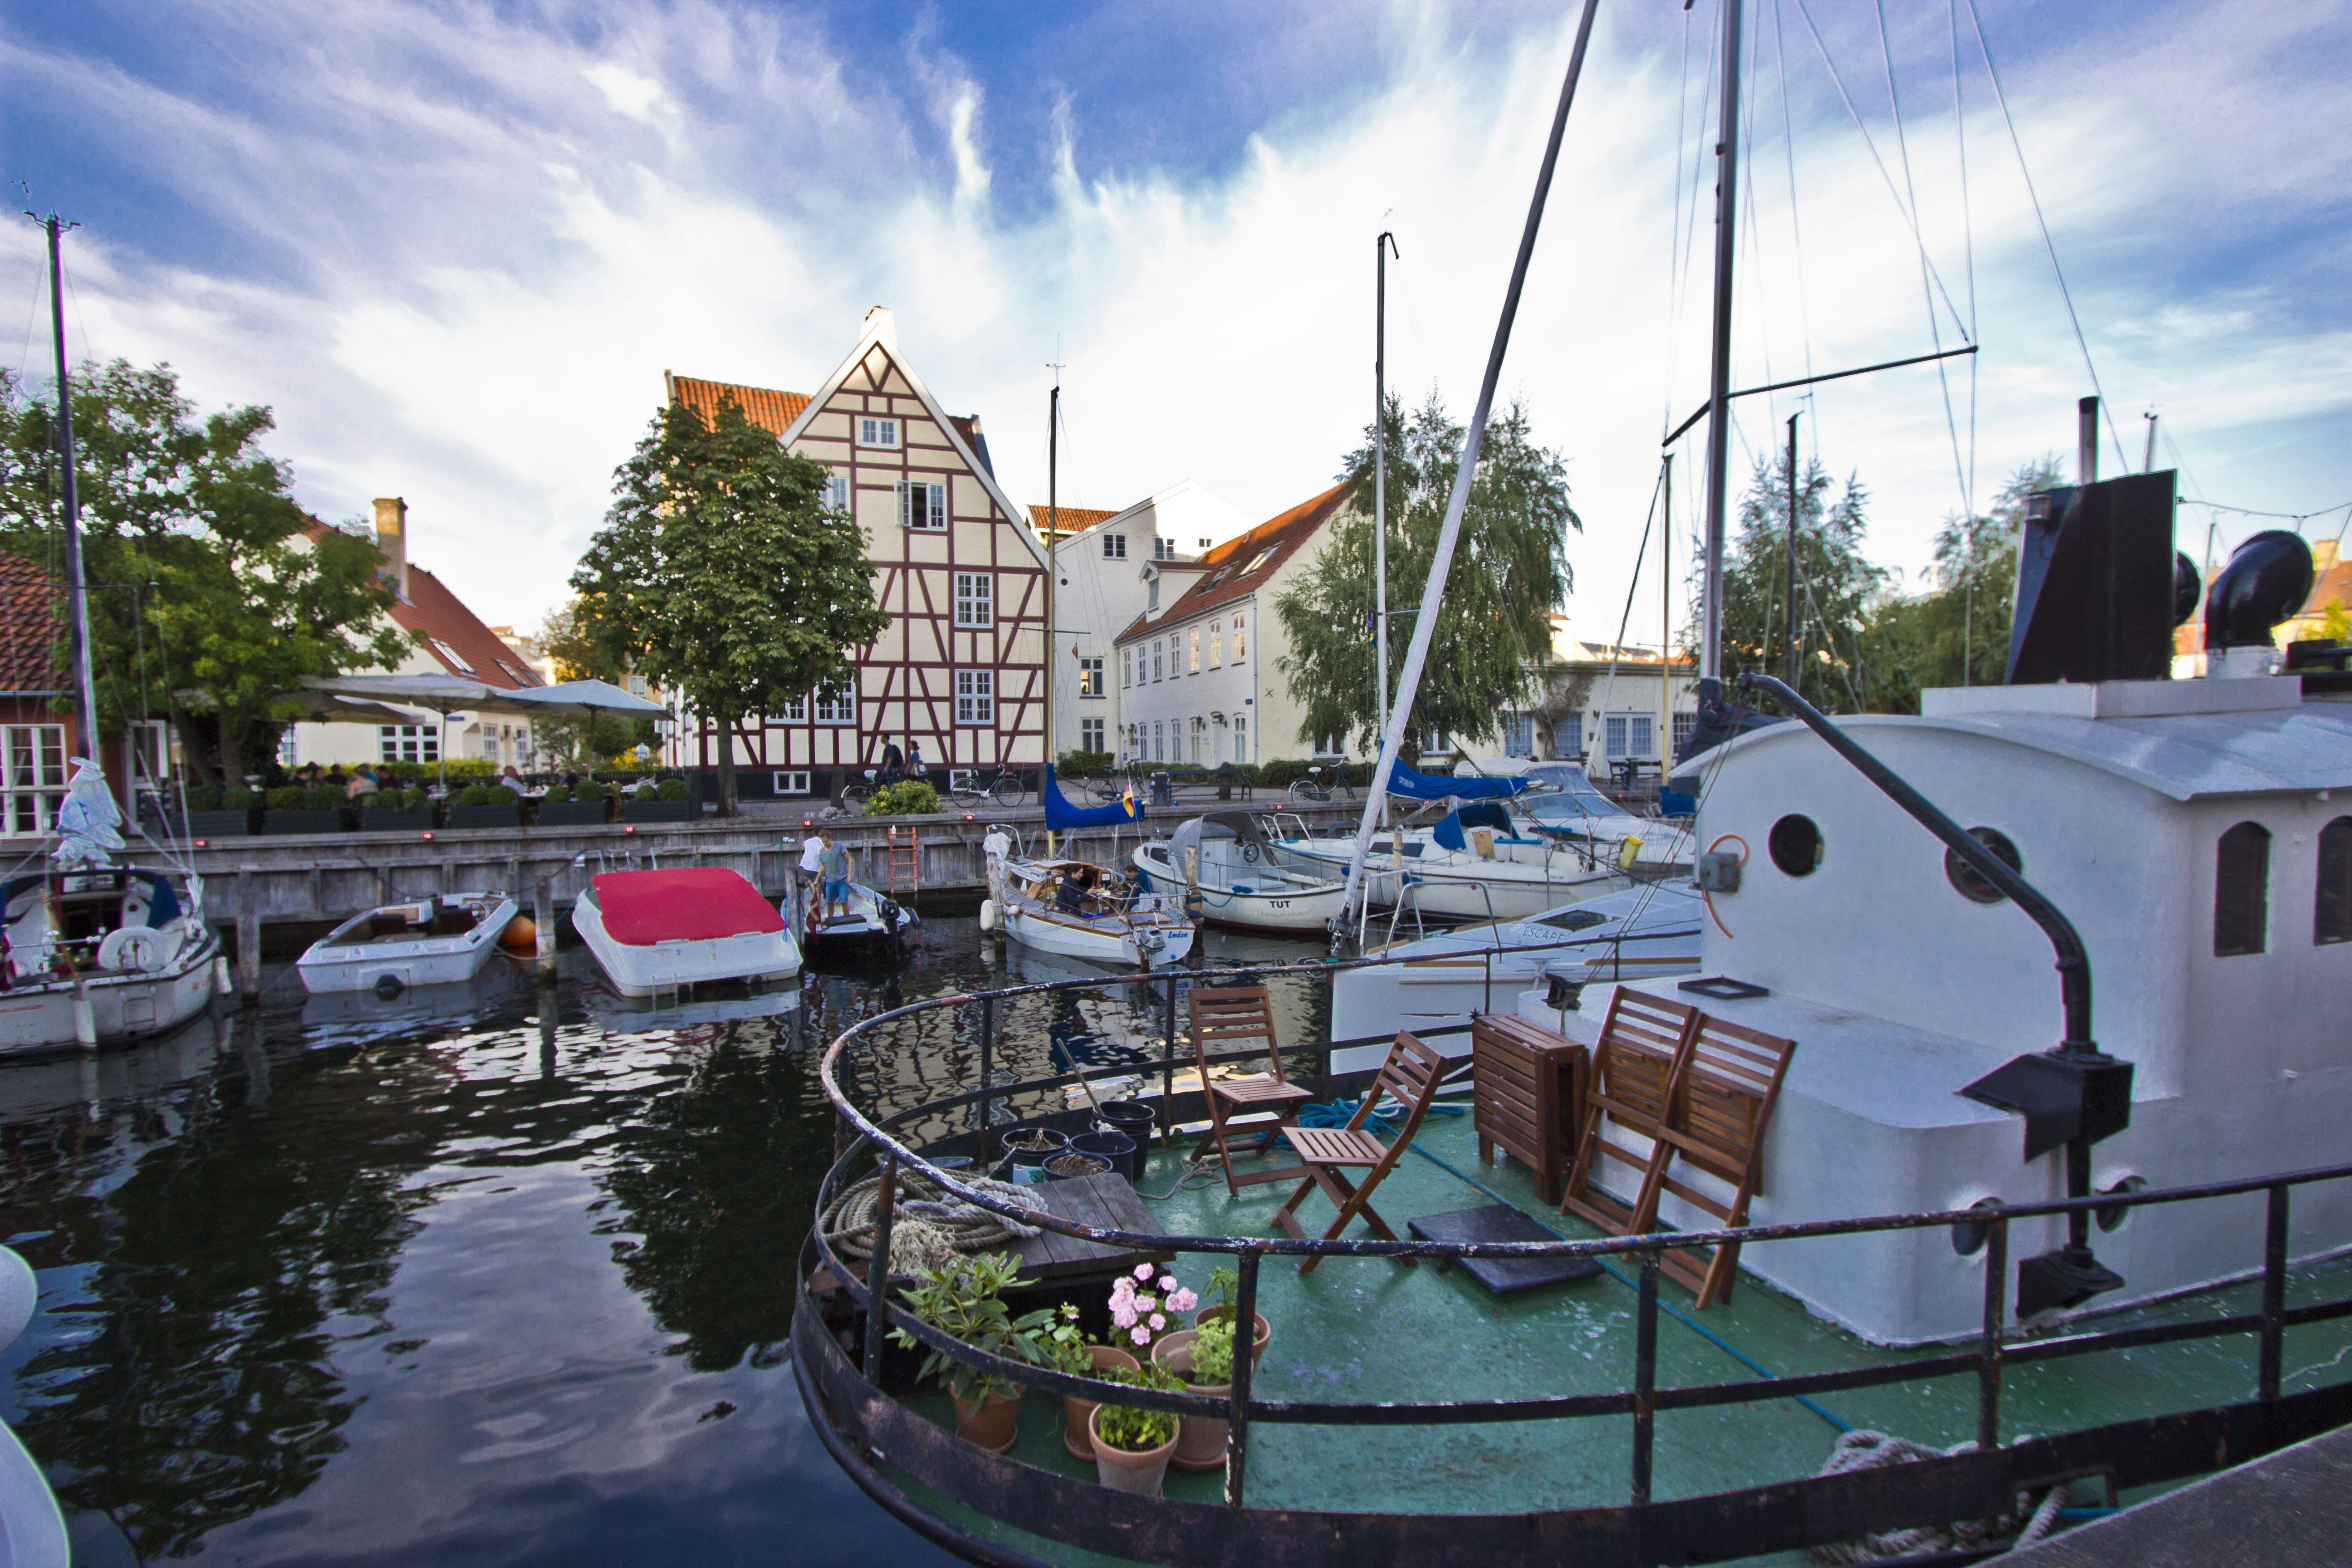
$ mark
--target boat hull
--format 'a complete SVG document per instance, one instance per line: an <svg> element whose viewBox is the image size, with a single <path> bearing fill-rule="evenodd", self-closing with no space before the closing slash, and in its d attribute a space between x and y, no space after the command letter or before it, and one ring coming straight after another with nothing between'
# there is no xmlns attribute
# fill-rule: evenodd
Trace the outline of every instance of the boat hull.
<svg viewBox="0 0 2352 1568"><path fill-rule="evenodd" d="M1273 888L1235 882L1217 886L1204 869L1199 885L1183 890L1186 909L1199 921L1226 928L1286 935L1325 934L1345 906L1345 881L1303 879ZM1134 864L1158 885L1182 889L1181 877L1169 862L1163 846L1152 845L1136 850Z"/></svg>
<svg viewBox="0 0 2352 1568"><path fill-rule="evenodd" d="M611 987L622 996L646 998L686 987L726 981L783 981L798 974L803 964L800 951L788 931L751 932L720 938L667 941L646 945L624 944L609 934L593 896L583 895L574 905L570 916L575 931L595 957Z"/></svg>
<svg viewBox="0 0 2352 1568"><path fill-rule="evenodd" d="M505 895L461 895L462 900L478 899L488 908L475 928L460 936L422 937L410 942L352 943L334 940L353 921L308 949L298 962L298 971L307 991L313 994L376 989L387 976L403 990L423 986L464 984L481 971L496 952L500 936L520 910L516 900Z"/></svg>
<svg viewBox="0 0 2352 1568"><path fill-rule="evenodd" d="M1109 966L1151 969L1180 963L1193 946L1194 931L1189 924L1156 924L1139 931L1124 921L1086 922L1061 917L1024 900L1003 910L1002 917L1007 938L1042 952Z"/></svg>
<svg viewBox="0 0 2352 1568"><path fill-rule="evenodd" d="M162 970L137 974L90 973L82 977L98 1046L125 1044L168 1034L203 1012L215 994L214 972L222 950L208 931ZM37 986L20 986L0 994L0 1057L38 1054L76 1047L75 986L69 982L54 982Z"/></svg>

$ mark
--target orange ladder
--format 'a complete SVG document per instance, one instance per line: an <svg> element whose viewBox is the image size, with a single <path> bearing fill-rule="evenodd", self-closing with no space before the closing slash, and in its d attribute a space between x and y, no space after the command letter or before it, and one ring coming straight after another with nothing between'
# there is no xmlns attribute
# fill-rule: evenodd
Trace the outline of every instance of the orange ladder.
<svg viewBox="0 0 2352 1568"><path fill-rule="evenodd" d="M901 844L898 826L891 826L887 831L886 868L888 891L895 895L903 893L910 896L919 890L919 857L917 830L911 826L907 826L905 842Z"/></svg>

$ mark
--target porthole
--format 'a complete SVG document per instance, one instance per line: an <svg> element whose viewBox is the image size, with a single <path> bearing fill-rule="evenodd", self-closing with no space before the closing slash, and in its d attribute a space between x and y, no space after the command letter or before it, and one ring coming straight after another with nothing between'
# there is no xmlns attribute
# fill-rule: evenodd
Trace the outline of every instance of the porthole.
<svg viewBox="0 0 2352 1568"><path fill-rule="evenodd" d="M2131 1206L2118 1205L2100 1207L2093 1212L2100 1231L2111 1233L2120 1228L2134 1211ZM2147 1184L2143 1176L2128 1175L2100 1191L2100 1196L2126 1195L2142 1191Z"/></svg>
<svg viewBox="0 0 2352 1568"><path fill-rule="evenodd" d="M1825 854L1821 831L1812 819L1802 815L1793 814L1780 818L1771 827L1768 840L1768 851L1772 863L1786 875L1795 878L1809 876L1820 868Z"/></svg>
<svg viewBox="0 0 2352 1568"><path fill-rule="evenodd" d="M1948 882L1965 898L1978 904L1992 904L2003 901L2006 896L1955 850L1948 849L1945 856L1945 868ZM1997 829L1979 826L1969 828L1969 834L2013 871L2021 871L2021 858L2013 842Z"/></svg>
<svg viewBox="0 0 2352 1568"><path fill-rule="evenodd" d="M1950 1235L1951 1244L1956 1254L1964 1258L1974 1257L1983 1250L1989 1239L1990 1223L1985 1221L1966 1221L1952 1226ZM1969 1206L1976 1210L1997 1208L2001 1205L1999 1198L1988 1196L1978 1200Z"/></svg>

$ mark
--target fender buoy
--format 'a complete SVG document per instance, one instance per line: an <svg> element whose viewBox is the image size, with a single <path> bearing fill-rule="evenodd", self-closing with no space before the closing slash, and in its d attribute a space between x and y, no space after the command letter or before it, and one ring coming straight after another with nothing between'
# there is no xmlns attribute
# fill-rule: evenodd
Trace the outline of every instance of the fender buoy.
<svg viewBox="0 0 2352 1568"><path fill-rule="evenodd" d="M379 999L389 1002L400 996L406 986L398 975L387 973L379 976L373 984L373 993Z"/></svg>
<svg viewBox="0 0 2352 1568"><path fill-rule="evenodd" d="M501 946L511 952L531 952L536 949L536 922L530 917L518 914L508 922L499 938Z"/></svg>
<svg viewBox="0 0 2352 1568"><path fill-rule="evenodd" d="M980 928L984 933L996 930L996 907L993 900L984 899L981 904L978 916Z"/></svg>
<svg viewBox="0 0 2352 1568"><path fill-rule="evenodd" d="M163 969L165 962L162 934L145 927L121 927L109 932L101 942L97 955L98 967L103 971L142 973Z"/></svg>

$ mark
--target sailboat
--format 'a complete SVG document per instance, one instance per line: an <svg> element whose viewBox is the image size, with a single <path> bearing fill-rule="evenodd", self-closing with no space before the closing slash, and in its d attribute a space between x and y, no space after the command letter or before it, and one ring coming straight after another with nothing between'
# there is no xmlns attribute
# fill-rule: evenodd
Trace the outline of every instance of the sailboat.
<svg viewBox="0 0 2352 1568"><path fill-rule="evenodd" d="M0 1057L129 1041L170 1032L204 1009L226 982L226 960L205 915L202 879L184 868L174 873L117 865L123 818L97 761L77 755L57 812L47 868L16 875L0 884ZM80 545L78 491L61 301L60 222L47 219L58 393L66 591L78 738L86 747L96 732L89 628Z"/></svg>
<svg viewBox="0 0 2352 1568"><path fill-rule="evenodd" d="M993 825L982 839L988 894L979 915L983 931L1000 930L1012 941L1051 953L1114 965L1150 968L1180 962L1192 949L1196 929L1180 897L1146 890L1141 876L1057 854L1056 835L1077 826L1125 826L1143 820L1144 804L1133 796L1102 807L1078 807L1061 794L1053 763L1053 691L1055 551L1058 531L1057 467L1059 382L1055 383L1049 405L1049 491L1045 607L1047 662L1044 747L1046 761L1040 781L1046 841L1043 856L1031 854L1014 828Z"/></svg>

